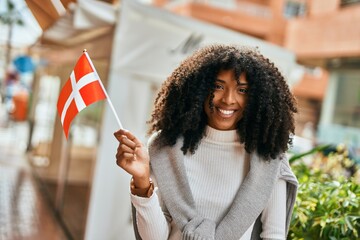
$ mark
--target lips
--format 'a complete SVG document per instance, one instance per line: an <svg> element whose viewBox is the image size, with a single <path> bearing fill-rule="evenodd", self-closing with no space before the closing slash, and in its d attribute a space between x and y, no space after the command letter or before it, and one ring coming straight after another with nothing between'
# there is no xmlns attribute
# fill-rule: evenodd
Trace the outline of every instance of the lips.
<svg viewBox="0 0 360 240"><path fill-rule="evenodd" d="M236 110L227 110L219 108L215 108L217 109L217 111L221 117L225 118L229 118L233 116L235 111Z"/></svg>

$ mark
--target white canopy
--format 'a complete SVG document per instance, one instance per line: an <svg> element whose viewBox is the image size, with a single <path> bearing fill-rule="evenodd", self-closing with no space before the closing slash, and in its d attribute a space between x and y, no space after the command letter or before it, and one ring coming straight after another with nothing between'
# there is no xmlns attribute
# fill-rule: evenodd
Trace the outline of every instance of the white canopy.
<svg viewBox="0 0 360 240"><path fill-rule="evenodd" d="M141 4L135 1L124 1L119 22L120 24L115 36L114 57L113 67L121 69L125 72L139 74L155 78L162 82L167 75L176 67L178 63L194 50L202 46L213 43L219 43L245 45L249 46L258 47L261 52L272 60L282 70L285 75L289 75L295 64L295 55L291 52L283 48L265 41L221 27L189 18L183 17L161 9Z"/></svg>

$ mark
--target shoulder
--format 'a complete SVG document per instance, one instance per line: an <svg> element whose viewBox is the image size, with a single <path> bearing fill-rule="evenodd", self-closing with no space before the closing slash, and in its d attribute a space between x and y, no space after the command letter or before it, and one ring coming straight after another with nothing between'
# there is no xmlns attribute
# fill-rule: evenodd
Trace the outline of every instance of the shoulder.
<svg viewBox="0 0 360 240"><path fill-rule="evenodd" d="M149 138L147 142L147 146L150 147L152 147L155 143L156 141L159 137L160 131L156 131L158 132L153 133Z"/></svg>
<svg viewBox="0 0 360 240"><path fill-rule="evenodd" d="M280 165L279 176L279 178L285 180L285 181L297 186L298 184L297 178L293 172L289 163L287 155L285 153L279 156Z"/></svg>
<svg viewBox="0 0 360 240"><path fill-rule="evenodd" d="M176 141L176 144L172 146L166 145L163 143L161 133L161 129L160 131L154 132L149 138L147 142L148 149L158 151L162 149L175 148L180 149L182 145L183 141L183 137L178 137Z"/></svg>
<svg viewBox="0 0 360 240"><path fill-rule="evenodd" d="M153 133L148 140L147 146L150 157L150 162L157 161L162 161L158 159L160 159L165 160L163 159L168 159L172 156L176 156L179 157L179 151L181 154L182 139L181 137L177 139L176 144L172 146L168 145L164 145L161 138L160 131Z"/></svg>

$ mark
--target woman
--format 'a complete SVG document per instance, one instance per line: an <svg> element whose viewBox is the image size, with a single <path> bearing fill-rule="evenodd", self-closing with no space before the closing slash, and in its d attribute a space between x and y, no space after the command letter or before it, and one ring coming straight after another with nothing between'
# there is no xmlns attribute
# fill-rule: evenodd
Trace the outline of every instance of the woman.
<svg viewBox="0 0 360 240"><path fill-rule="evenodd" d="M155 102L155 108L149 122L151 126L150 133L154 133L149 141L148 150L130 131L120 130L114 134L120 143L116 155L118 165L133 176L131 183L131 200L134 207L134 226L137 239L222 239L286 239L297 188L297 181L290 168L285 155L291 140L290 135L295 132L293 115L297 110L295 100L291 94L284 78L274 64L255 50L250 48L221 45L212 45L199 50L180 64L162 86Z"/></svg>

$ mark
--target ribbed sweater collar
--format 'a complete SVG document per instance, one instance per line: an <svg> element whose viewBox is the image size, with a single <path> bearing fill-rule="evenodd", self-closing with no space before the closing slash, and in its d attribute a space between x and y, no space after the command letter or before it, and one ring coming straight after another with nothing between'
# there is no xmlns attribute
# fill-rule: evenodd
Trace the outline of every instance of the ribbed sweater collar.
<svg viewBox="0 0 360 240"><path fill-rule="evenodd" d="M239 136L237 132L237 130L218 130L209 126L207 126L205 130L205 137L203 140L219 143L219 144L224 143L230 143L239 142Z"/></svg>

